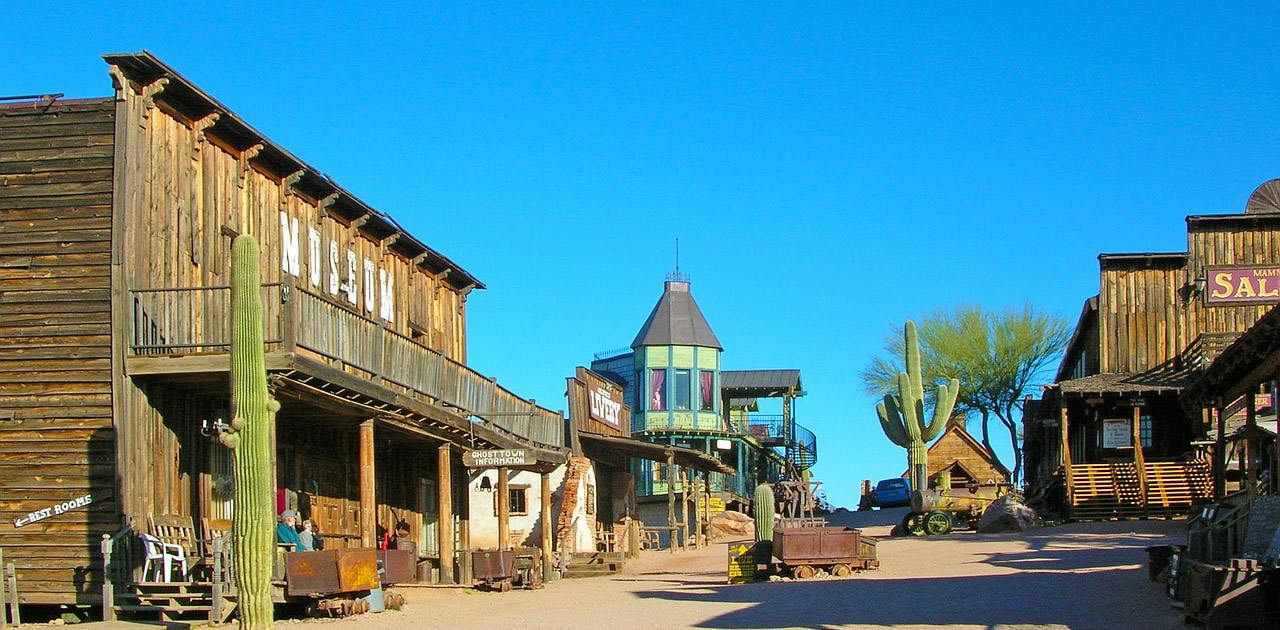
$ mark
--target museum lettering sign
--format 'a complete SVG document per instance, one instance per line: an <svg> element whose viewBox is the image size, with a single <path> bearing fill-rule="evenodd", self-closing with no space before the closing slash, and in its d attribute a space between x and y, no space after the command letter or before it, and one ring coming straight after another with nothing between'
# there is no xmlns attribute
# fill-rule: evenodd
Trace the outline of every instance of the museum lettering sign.
<svg viewBox="0 0 1280 630"><path fill-rule="evenodd" d="M1208 304L1239 303L1265 303L1280 302L1280 266L1260 266L1256 267L1210 267L1206 269L1204 301Z"/></svg>

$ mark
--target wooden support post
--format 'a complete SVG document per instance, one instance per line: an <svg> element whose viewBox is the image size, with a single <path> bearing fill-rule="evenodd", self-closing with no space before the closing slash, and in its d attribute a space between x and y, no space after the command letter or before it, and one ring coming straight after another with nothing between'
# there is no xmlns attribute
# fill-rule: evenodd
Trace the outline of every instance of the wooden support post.
<svg viewBox="0 0 1280 630"><path fill-rule="evenodd" d="M498 479L497 488L498 536L497 544L499 549L507 549L509 545L509 518L510 514L508 468L497 468Z"/></svg>
<svg viewBox="0 0 1280 630"><path fill-rule="evenodd" d="M0 583L0 630L8 629L6 603L6 585ZM0 547L0 569L3 569L4 563L3 549ZM108 573L104 578L104 584L111 581ZM107 608L104 601L104 615Z"/></svg>
<svg viewBox="0 0 1280 630"><path fill-rule="evenodd" d="M1216 410L1216 419L1217 435L1214 447L1213 472L1214 496L1216 500L1221 500L1225 495L1225 476L1226 454L1225 427L1225 402L1219 398Z"/></svg>
<svg viewBox="0 0 1280 630"><path fill-rule="evenodd" d="M375 451L374 434L374 426L375 420L370 419L361 423L359 427L359 489L361 546L367 548L376 547L376 516L375 471L374 455Z"/></svg>
<svg viewBox="0 0 1280 630"><path fill-rule="evenodd" d="M211 542L211 550L213 557L211 581L211 593L210 597L211 603L208 620L212 624L222 623L225 602L223 590L223 546L224 538L216 535Z"/></svg>
<svg viewBox="0 0 1280 630"><path fill-rule="evenodd" d="M674 495L675 481L674 477L675 473L674 456L674 452L667 452L666 473L665 478L667 485L667 525L673 529L669 529L669 552L676 553L676 539L675 502Z"/></svg>
<svg viewBox="0 0 1280 630"><path fill-rule="evenodd" d="M681 536L680 541L682 549L686 549L689 541L689 474L687 468L681 466L680 475L681 503L680 501L681 511L680 532Z"/></svg>
<svg viewBox="0 0 1280 630"><path fill-rule="evenodd" d="M5 582L9 592L8 603L11 623L16 627L21 627L22 623L19 604L19 595L17 585L15 565L10 561L4 565Z"/></svg>
<svg viewBox="0 0 1280 630"><path fill-rule="evenodd" d="M549 582L553 576L553 553L552 540L553 536L551 502L552 502L550 476L547 472L541 472L540 477L540 508L541 530L541 551L543 567L543 582Z"/></svg>
<svg viewBox="0 0 1280 630"><path fill-rule="evenodd" d="M710 518L711 496L710 471L705 471L703 475L703 482L704 490L703 494L704 502L702 525L703 529L702 533L704 544L710 545Z"/></svg>
<svg viewBox="0 0 1280 630"><path fill-rule="evenodd" d="M454 574L453 505L452 492L452 466L450 448L447 443L438 447L437 470L437 490L438 538L440 570L440 582L446 584L455 583Z"/></svg>
<svg viewBox="0 0 1280 630"><path fill-rule="evenodd" d="M112 567L113 543L110 535L103 533L100 545L100 549L103 560L102 613L104 621L116 621L113 578L116 573ZM0 587L0 628L4 628L3 619L3 589ZM0 550L0 562L2 562L2 550Z"/></svg>
<svg viewBox="0 0 1280 630"><path fill-rule="evenodd" d="M640 556L641 540L640 542L641 532L638 520L629 516L627 517L628 539L628 558L636 558Z"/></svg>
<svg viewBox="0 0 1280 630"><path fill-rule="evenodd" d="M1135 405L1133 409L1132 422L1132 442L1134 453L1134 462L1139 488L1139 503L1145 514L1148 507L1147 492L1147 480L1144 455L1141 440L1141 406Z"/></svg>
<svg viewBox="0 0 1280 630"><path fill-rule="evenodd" d="M1069 429L1069 415L1066 400L1060 397L1060 408L1059 412L1060 418L1061 448L1061 458L1063 463L1066 505L1068 515L1074 503L1074 483L1072 466L1073 464L1070 450Z"/></svg>
<svg viewBox="0 0 1280 630"><path fill-rule="evenodd" d="M1246 395L1246 415L1247 427L1242 460L1246 473L1246 498L1251 503L1256 498L1257 492L1258 467L1255 461L1259 445L1255 441L1257 428L1256 419L1256 395L1252 391Z"/></svg>

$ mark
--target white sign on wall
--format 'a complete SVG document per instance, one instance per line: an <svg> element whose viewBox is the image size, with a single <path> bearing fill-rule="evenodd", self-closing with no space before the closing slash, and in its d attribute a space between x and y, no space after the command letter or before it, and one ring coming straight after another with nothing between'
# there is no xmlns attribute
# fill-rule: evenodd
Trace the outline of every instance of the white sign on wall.
<svg viewBox="0 0 1280 630"><path fill-rule="evenodd" d="M1102 444L1102 448L1106 448L1110 449L1132 447L1132 421L1127 419L1106 419L1103 421Z"/></svg>
<svg viewBox="0 0 1280 630"><path fill-rule="evenodd" d="M365 312L389 321L394 321L394 276L386 270L377 266L374 261L366 258L359 262L355 251L346 248L344 257L337 241L329 241L327 249L327 264L321 260L326 250L321 244L321 234L315 227L309 227L307 237L309 270L308 279L313 288L321 289L322 269L327 269L328 274L327 291L332 296L343 294L350 304L364 307ZM280 211L281 235L281 270L296 277L300 276L300 240L298 219ZM345 283L341 279L340 270L345 270ZM363 281L363 293L358 289Z"/></svg>

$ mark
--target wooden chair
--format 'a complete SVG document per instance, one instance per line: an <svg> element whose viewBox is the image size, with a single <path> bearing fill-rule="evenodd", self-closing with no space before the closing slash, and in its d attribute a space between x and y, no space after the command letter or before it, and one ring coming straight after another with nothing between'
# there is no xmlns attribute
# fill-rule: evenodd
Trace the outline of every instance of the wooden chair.
<svg viewBox="0 0 1280 630"><path fill-rule="evenodd" d="M189 560L186 567L193 567L201 561L204 556L200 541L197 537L192 517L188 516L164 515L150 515L148 519L149 531L151 535L168 545L175 545L180 548Z"/></svg>
<svg viewBox="0 0 1280 630"><path fill-rule="evenodd" d="M205 517L201 519L202 529L201 543L202 547L202 551L206 557L212 555L212 546L214 538L224 538L224 546L229 546L230 542L230 534L232 526L232 521L228 519L212 519Z"/></svg>

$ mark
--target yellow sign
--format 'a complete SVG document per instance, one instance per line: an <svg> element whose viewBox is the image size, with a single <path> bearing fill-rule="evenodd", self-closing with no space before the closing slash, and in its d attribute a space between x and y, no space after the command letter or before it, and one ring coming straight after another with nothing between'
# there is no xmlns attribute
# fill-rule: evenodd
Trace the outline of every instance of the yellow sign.
<svg viewBox="0 0 1280 630"><path fill-rule="evenodd" d="M727 580L728 584L742 584L755 582L757 578L757 569L755 553L755 543L737 543L728 545L728 557Z"/></svg>

